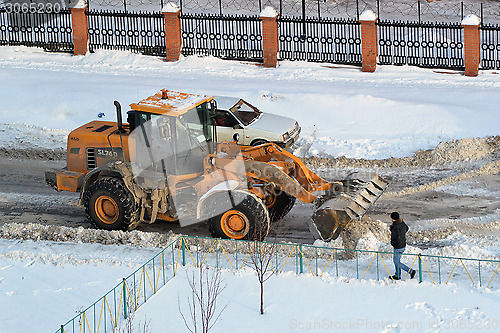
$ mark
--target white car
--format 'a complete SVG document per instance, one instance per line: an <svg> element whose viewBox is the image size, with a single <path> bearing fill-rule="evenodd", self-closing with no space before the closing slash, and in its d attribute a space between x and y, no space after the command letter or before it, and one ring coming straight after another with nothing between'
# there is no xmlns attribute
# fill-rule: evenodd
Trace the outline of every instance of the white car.
<svg viewBox="0 0 500 333"><path fill-rule="evenodd" d="M297 139L301 130L298 122L291 118L263 112L242 99L236 97L214 96L217 107L215 119L218 142L227 141L233 141L237 132L239 138L238 143L239 145L255 146L271 142L276 144L283 148L289 148Z"/></svg>

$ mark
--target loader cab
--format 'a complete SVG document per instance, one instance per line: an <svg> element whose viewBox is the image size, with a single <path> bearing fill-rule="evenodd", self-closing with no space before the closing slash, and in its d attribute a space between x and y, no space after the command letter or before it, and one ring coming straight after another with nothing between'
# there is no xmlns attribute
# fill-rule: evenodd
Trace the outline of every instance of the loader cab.
<svg viewBox="0 0 500 333"><path fill-rule="evenodd" d="M208 101L195 106L182 113L166 113L162 114L138 110L127 111L127 120L130 126L130 135L132 139L128 141L135 146L129 148L135 151L133 163L141 169L145 169L160 171L165 170L168 175L179 175L194 174L203 172L203 159L215 150L211 122L214 103Z"/></svg>

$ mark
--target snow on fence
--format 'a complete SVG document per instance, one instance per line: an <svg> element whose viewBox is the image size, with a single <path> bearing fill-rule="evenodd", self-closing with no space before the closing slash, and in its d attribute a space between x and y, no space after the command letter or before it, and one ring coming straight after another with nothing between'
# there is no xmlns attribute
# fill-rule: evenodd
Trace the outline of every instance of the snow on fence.
<svg viewBox="0 0 500 333"><path fill-rule="evenodd" d="M179 266L193 265L197 267L205 265L220 269L238 270L247 267L252 267L250 255L259 253L265 256L273 273L292 272L299 274L308 274L312 277L333 276L353 279L379 281L393 274L392 252L357 250L286 243L258 242L239 240L230 240L185 236L180 236L154 257L126 278L102 297L59 328L55 333L67 333L84 332L89 333L112 332L124 322L134 312L171 279L176 276ZM500 260L476 259L404 253L402 260L419 273L416 278L420 282L435 284L443 284L454 283L459 285L500 289ZM407 280L410 276L402 274L402 279Z"/></svg>
<svg viewBox="0 0 500 333"><path fill-rule="evenodd" d="M0 45L18 46L19 45L36 47L40 47L47 51L69 52L73 52L73 41L71 17L71 12L68 10L62 10L55 12L41 12L37 13L23 12L10 12L5 8L0 8Z"/></svg>

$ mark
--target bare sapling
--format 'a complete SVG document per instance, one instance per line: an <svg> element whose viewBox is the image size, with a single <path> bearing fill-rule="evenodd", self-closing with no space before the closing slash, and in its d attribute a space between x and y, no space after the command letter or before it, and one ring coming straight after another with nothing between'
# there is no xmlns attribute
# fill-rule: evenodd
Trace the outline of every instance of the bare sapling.
<svg viewBox="0 0 500 333"><path fill-rule="evenodd" d="M275 224L277 227L273 242L263 242L255 241L248 243L249 259L249 264L256 273L260 287L260 315L264 314L264 285L273 275L277 273L278 263L276 263L276 267L272 268L272 259L277 258L275 255L278 248L278 243L277 239L279 234L281 234L282 226L282 220ZM259 233L263 233L265 228L258 228L255 230L256 236L254 239L263 239Z"/></svg>
<svg viewBox="0 0 500 333"><path fill-rule="evenodd" d="M220 270L216 269L211 269L200 264L198 273L193 272L191 276L188 275L188 282L191 290L191 294L188 298L188 302L189 316L185 315L181 307L181 301L178 297L178 305L179 311L183 319L185 325L189 332L194 333L208 333L215 325L226 308L228 304L225 305L221 310L217 310L218 298L227 285L223 283Z"/></svg>

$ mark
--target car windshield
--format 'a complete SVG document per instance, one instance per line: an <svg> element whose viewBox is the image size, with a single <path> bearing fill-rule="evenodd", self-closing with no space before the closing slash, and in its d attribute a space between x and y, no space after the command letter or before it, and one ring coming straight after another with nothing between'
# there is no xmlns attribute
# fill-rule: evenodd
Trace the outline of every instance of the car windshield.
<svg viewBox="0 0 500 333"><path fill-rule="evenodd" d="M250 125L253 122L258 119L262 112L253 106L244 101L245 100L240 99L234 106L230 108L230 111L246 126Z"/></svg>

